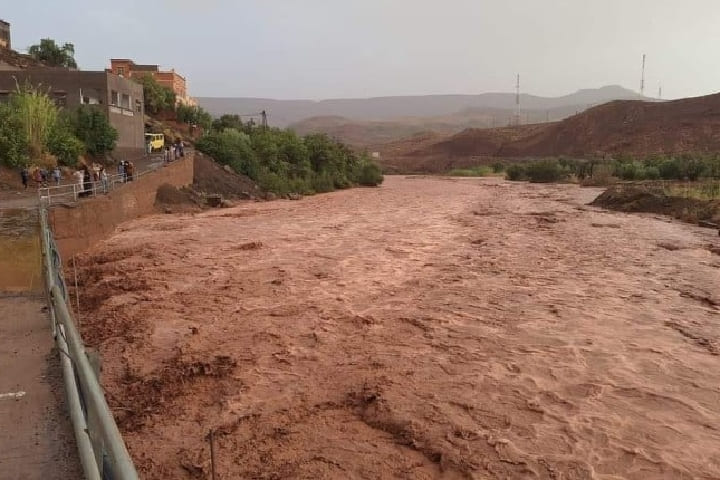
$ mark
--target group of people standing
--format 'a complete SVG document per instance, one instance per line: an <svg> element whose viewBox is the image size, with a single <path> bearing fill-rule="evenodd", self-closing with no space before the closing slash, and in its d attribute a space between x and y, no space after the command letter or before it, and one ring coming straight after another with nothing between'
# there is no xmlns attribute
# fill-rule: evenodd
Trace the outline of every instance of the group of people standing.
<svg viewBox="0 0 720 480"><path fill-rule="evenodd" d="M164 159L165 163L171 162L179 158L184 157L184 143L179 137L174 144L166 145L164 155Z"/></svg>
<svg viewBox="0 0 720 480"><path fill-rule="evenodd" d="M126 182L133 181L135 174L135 167L134 163L130 161L123 160L118 163L118 175L120 175L122 182Z"/></svg>
<svg viewBox="0 0 720 480"><path fill-rule="evenodd" d="M24 189L27 189L31 178L35 181L38 187L46 187L49 185L50 177L59 186L62 178L62 174L59 166L55 166L51 171L40 167L34 167L31 171L28 167L24 167L21 171L21 179Z"/></svg>
<svg viewBox="0 0 720 480"><path fill-rule="evenodd" d="M78 195L81 197L91 196L99 190L104 193L107 193L109 188L107 172L103 166L90 170L87 165L84 165L73 174L79 191Z"/></svg>

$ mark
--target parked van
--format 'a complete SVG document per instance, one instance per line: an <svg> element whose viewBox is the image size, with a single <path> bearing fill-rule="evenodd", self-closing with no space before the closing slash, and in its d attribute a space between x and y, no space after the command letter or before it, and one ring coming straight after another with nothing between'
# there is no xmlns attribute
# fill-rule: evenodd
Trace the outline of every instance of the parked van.
<svg viewBox="0 0 720 480"><path fill-rule="evenodd" d="M163 152L165 145L165 139L163 134L147 133L145 135L145 142L147 147L148 153L159 152Z"/></svg>

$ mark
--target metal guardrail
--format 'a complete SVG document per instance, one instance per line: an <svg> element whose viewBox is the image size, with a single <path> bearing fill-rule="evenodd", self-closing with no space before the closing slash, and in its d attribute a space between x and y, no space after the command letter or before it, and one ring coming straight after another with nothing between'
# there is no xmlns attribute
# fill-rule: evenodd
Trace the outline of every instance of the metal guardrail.
<svg viewBox="0 0 720 480"><path fill-rule="evenodd" d="M76 182L68 184L56 186L39 187L38 190L40 205L50 205L54 202L75 202L83 196L94 197L102 194L106 194L127 183L134 181L147 174L155 171L162 167L162 163L155 168L150 168L134 174L130 177L124 174L116 174L108 176L107 181L98 181L88 182L89 189L84 182L82 185Z"/></svg>
<svg viewBox="0 0 720 480"><path fill-rule="evenodd" d="M55 337L60 354L68 406L76 440L80 459L86 480L139 480L137 472L107 403L96 373L87 355L81 336L77 329L68 304L68 293L62 270L62 262L52 232L49 227L46 209L40 206L40 220L46 283L50 304L50 316L52 332Z"/></svg>

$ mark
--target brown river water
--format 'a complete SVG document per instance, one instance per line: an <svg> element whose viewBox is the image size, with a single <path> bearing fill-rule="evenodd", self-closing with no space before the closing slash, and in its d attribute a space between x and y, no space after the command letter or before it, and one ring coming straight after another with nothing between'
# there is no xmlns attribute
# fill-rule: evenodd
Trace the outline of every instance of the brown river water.
<svg viewBox="0 0 720 480"><path fill-rule="evenodd" d="M717 233L660 217L609 212L586 206L601 191L569 185L510 184L499 180L389 177L381 188L349 190L292 201L254 203L193 215L156 215L125 224L114 236L79 258L81 316L85 340L103 353L102 383L143 479L210 479L209 431L213 430L217 479L662 479L719 479L720 471L720 261Z"/></svg>

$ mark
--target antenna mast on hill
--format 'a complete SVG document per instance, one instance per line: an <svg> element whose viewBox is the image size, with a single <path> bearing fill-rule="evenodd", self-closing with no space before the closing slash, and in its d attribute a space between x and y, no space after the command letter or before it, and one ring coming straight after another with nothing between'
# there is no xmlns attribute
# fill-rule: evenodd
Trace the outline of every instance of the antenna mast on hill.
<svg viewBox="0 0 720 480"><path fill-rule="evenodd" d="M662 99L662 86L659 82L658 89L658 99Z"/></svg>
<svg viewBox="0 0 720 480"><path fill-rule="evenodd" d="M516 105L515 122L514 122L516 126L520 125L520 76L521 75L517 74L516 89Z"/></svg>
<svg viewBox="0 0 720 480"><path fill-rule="evenodd" d="M640 92L641 96L644 96L645 80L645 70L646 56L644 53L642 56L642 72L641 77Z"/></svg>

